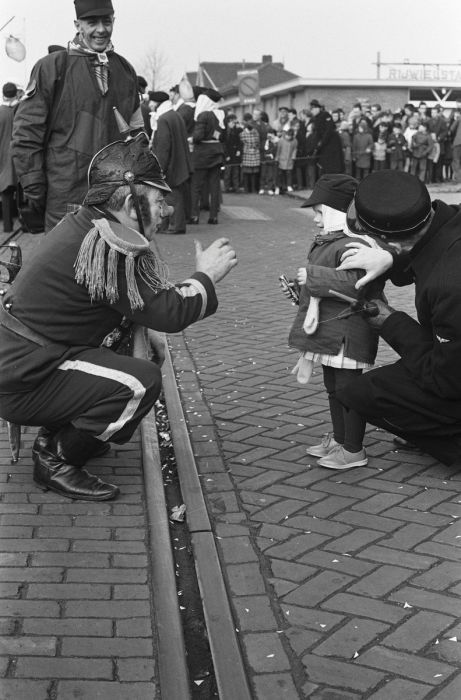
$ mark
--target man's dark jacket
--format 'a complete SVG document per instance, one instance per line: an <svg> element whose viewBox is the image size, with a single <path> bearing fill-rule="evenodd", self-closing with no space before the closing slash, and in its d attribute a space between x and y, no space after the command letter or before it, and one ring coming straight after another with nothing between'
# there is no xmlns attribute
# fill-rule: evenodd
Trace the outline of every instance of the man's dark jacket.
<svg viewBox="0 0 461 700"><path fill-rule="evenodd" d="M67 203L81 204L88 188L87 177L88 167L94 154L107 144L122 138L114 116L113 108L117 107L126 122L130 122L139 105L136 74L130 63L116 52L108 52L109 65L108 92L103 96L97 82L90 55L73 54L71 50L52 53L39 60L34 66L25 97L20 103L15 116L13 132L12 153L17 175L24 189L30 184L40 185L46 193L46 231L53 227L65 213Z"/></svg>
<svg viewBox="0 0 461 700"><path fill-rule="evenodd" d="M183 120L177 112L173 110L169 110L158 117L157 128L154 135L153 147L153 151L157 157L164 172L167 181L171 188L175 188L188 180L191 174L192 170L191 160L185 125Z"/></svg>

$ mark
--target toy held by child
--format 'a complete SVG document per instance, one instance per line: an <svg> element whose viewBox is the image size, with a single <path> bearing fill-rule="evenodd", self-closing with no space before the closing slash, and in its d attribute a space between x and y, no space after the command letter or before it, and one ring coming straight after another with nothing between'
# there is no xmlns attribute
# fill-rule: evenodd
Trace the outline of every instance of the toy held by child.
<svg viewBox="0 0 461 700"><path fill-rule="evenodd" d="M352 240L346 226L346 211L353 198L358 181L348 175L328 174L318 180L310 197L302 206L313 207L315 215L314 222L323 231L316 235L308 254L307 265L298 270L297 279L301 287L299 309L289 335L289 345L299 350L301 355L293 371L300 383L308 383L316 361L322 364L324 383L328 396L333 432L325 436L321 443L308 448L307 453L318 458L318 465L335 470L367 465L368 461L363 444L366 422L358 413L344 408L336 398L336 392L364 370L373 365L377 353L378 336L361 315L363 304L351 305L341 297L357 299L356 281L364 274L361 270L337 271L346 243ZM381 297L385 280L379 279L364 288L363 295L358 301ZM359 240L372 247L379 245L370 236L361 236Z"/></svg>

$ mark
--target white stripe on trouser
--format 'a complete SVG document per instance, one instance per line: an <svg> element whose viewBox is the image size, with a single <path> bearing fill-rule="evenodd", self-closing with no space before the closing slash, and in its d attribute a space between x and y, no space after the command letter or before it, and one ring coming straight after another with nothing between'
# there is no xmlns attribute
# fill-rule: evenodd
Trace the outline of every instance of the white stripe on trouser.
<svg viewBox="0 0 461 700"><path fill-rule="evenodd" d="M68 360L61 364L58 368L65 371L70 370L80 371L91 375L103 377L117 382L126 386L133 392L132 398L128 401L126 406L118 419L114 422L110 423L104 432L94 437L106 442L114 434L126 425L133 417L140 403L146 392L144 385L135 377L122 371L83 361L78 360L74 361Z"/></svg>

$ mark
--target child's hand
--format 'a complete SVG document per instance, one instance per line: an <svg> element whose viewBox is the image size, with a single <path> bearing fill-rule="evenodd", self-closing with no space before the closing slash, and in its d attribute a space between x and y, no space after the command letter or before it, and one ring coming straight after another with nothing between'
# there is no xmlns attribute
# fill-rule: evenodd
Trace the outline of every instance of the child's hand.
<svg viewBox="0 0 461 700"><path fill-rule="evenodd" d="M297 282L301 285L305 284L307 280L307 272L306 268L299 268L297 272L296 278Z"/></svg>

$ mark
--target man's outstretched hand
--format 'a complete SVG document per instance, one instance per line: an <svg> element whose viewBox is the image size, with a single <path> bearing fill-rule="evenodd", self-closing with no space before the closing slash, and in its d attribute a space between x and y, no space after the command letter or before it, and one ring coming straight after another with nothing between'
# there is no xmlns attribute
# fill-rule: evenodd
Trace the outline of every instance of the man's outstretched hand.
<svg viewBox="0 0 461 700"><path fill-rule="evenodd" d="M223 279L237 263L237 257L235 251L231 246L227 238L219 238L204 249L199 241L195 239L196 269L197 272L202 272L208 275L213 282L216 283Z"/></svg>

